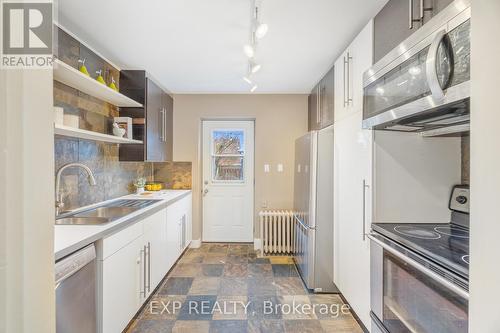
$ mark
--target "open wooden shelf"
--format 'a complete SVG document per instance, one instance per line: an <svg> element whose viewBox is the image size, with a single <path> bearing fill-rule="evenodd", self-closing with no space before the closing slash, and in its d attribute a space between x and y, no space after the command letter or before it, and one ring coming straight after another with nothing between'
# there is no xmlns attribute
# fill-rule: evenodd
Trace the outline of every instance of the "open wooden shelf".
<svg viewBox="0 0 500 333"><path fill-rule="evenodd" d="M105 142L111 143L126 144L142 144L143 141L124 138L119 137L112 135L105 134L91 131L80 129L62 125L54 124L55 134L65 136L83 139Z"/></svg>
<svg viewBox="0 0 500 333"><path fill-rule="evenodd" d="M85 75L78 70L63 62L57 59L56 58L54 65L54 80L58 81L64 84L74 88L82 92L104 101L119 107L143 107L143 105L120 93L114 90L90 77Z"/></svg>

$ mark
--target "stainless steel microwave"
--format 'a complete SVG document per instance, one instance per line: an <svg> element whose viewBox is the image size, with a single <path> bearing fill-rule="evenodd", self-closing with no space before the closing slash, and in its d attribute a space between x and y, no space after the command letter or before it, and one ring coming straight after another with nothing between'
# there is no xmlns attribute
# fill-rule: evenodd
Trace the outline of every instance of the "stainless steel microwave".
<svg viewBox="0 0 500 333"><path fill-rule="evenodd" d="M470 0L456 0L364 73L363 82L364 89L363 128L442 134L464 131L468 130L469 122L470 76Z"/></svg>

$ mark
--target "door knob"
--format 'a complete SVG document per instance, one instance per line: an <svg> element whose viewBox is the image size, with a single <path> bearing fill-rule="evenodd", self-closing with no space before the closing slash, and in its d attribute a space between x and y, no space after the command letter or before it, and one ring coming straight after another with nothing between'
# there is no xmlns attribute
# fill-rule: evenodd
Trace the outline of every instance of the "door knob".
<svg viewBox="0 0 500 333"><path fill-rule="evenodd" d="M203 192L204 196L205 195L210 191L207 189L205 189Z"/></svg>

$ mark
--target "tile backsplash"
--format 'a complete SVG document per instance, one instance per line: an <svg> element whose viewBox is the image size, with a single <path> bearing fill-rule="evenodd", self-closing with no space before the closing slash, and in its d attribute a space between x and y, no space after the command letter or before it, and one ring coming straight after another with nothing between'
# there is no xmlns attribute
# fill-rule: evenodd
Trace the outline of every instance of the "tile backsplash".
<svg viewBox="0 0 500 333"><path fill-rule="evenodd" d="M88 182L86 172L78 168L70 168L64 171L61 178L61 188L64 196L65 210L69 210L126 195L135 191L133 182L136 178L144 177L149 181L155 180L164 183L164 187L170 189L191 189L191 162L170 162L160 163L138 162L119 162L118 145L55 136L55 171L67 163L78 162L85 164L92 170L96 179L97 185L92 187Z"/></svg>
<svg viewBox="0 0 500 333"><path fill-rule="evenodd" d="M462 180L462 184L470 184L470 136L466 135L461 138L462 163L462 177L461 175Z"/></svg>
<svg viewBox="0 0 500 333"><path fill-rule="evenodd" d="M167 162L165 163L153 163L153 177L155 181L163 182L165 187L169 189L174 189L179 190L192 188L192 162Z"/></svg>
<svg viewBox="0 0 500 333"><path fill-rule="evenodd" d="M141 177L145 177L150 180L152 179L152 168L151 163L131 162L118 162L118 149L117 145L103 143L55 136L55 162L56 172L62 166L68 163L75 162L79 162L85 164L93 171L97 184L96 186L92 186L88 183L86 172L78 168L72 168L65 170L61 178L61 188L64 196L65 210L69 209L73 209L132 193L134 189L132 184L134 179Z"/></svg>

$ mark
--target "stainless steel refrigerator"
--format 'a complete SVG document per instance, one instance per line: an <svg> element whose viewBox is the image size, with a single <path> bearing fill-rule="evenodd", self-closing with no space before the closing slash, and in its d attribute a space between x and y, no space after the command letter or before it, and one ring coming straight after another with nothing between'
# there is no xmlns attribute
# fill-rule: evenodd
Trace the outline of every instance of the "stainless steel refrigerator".
<svg viewBox="0 0 500 333"><path fill-rule="evenodd" d="M334 138L333 125L322 130L310 132L296 140L295 147L294 205L295 215L295 241L294 258L299 272L308 289L318 292L339 292L333 281L333 197Z"/></svg>

